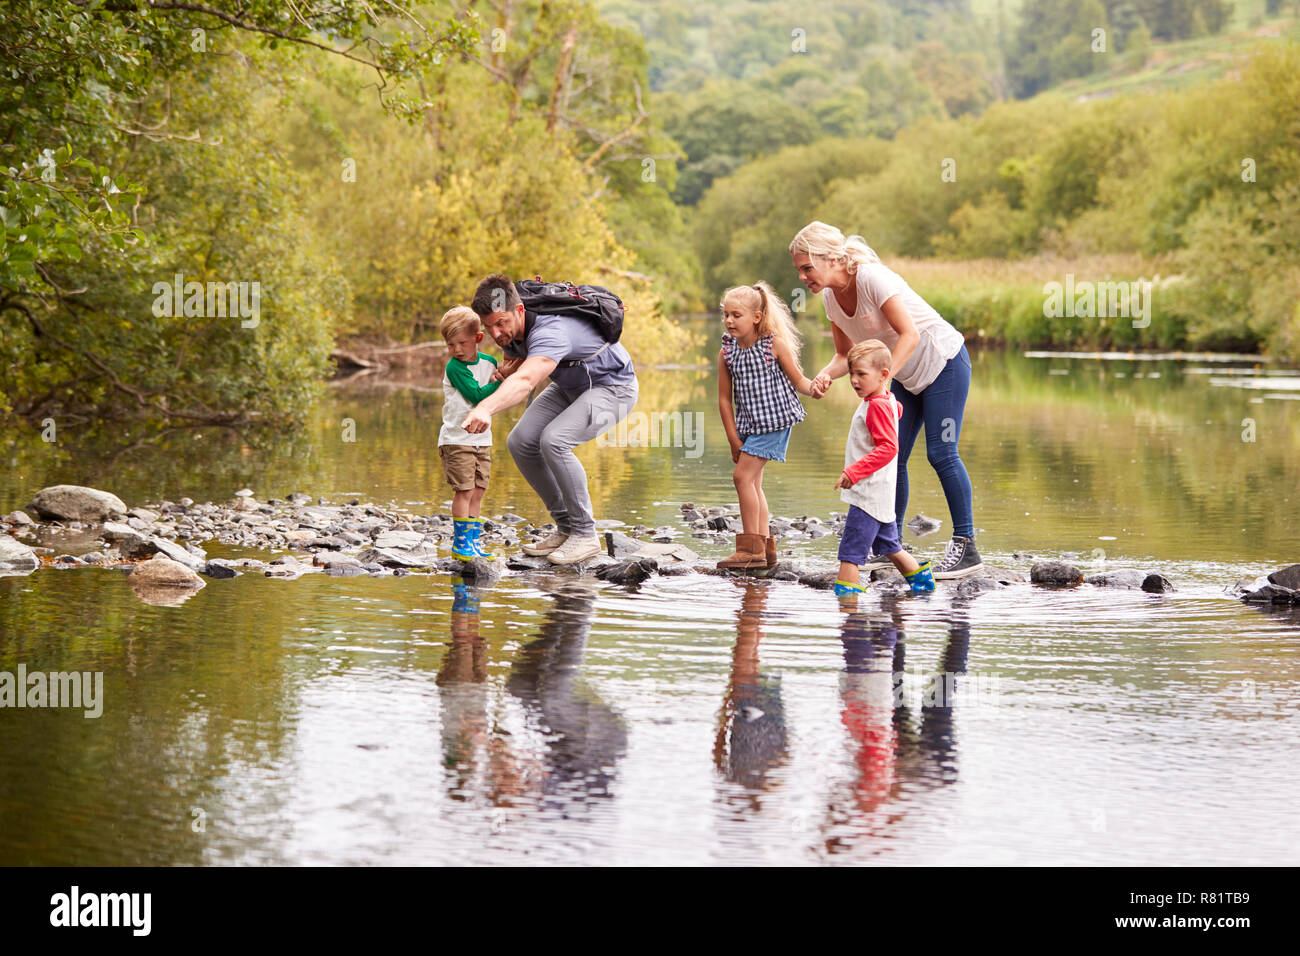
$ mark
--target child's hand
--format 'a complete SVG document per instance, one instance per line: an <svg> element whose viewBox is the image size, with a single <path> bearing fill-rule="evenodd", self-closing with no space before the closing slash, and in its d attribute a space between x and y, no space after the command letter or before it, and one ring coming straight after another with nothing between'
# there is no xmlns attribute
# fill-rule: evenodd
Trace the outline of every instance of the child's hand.
<svg viewBox="0 0 1300 956"><path fill-rule="evenodd" d="M730 442L732 462L734 463L738 463L741 452L741 444L737 442Z"/></svg>
<svg viewBox="0 0 1300 956"><path fill-rule="evenodd" d="M813 379L811 387L813 397L819 399L825 395L829 388L832 381L829 375L823 372Z"/></svg>
<svg viewBox="0 0 1300 956"><path fill-rule="evenodd" d="M851 487L855 482L851 479L846 471L842 472L834 487L836 489L846 489Z"/></svg>
<svg viewBox="0 0 1300 956"><path fill-rule="evenodd" d="M491 381L502 381L515 372L522 363L523 360L519 358L504 358L498 367L494 371L491 377Z"/></svg>

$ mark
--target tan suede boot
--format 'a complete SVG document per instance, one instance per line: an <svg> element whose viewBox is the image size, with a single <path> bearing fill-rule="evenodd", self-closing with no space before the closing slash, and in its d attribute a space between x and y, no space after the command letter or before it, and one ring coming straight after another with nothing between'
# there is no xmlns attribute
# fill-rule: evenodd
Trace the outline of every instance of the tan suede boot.
<svg viewBox="0 0 1300 956"><path fill-rule="evenodd" d="M768 534L764 540L765 562L765 567L769 569L775 567L777 560L776 544L774 536L771 535L771 530L769 525Z"/></svg>
<svg viewBox="0 0 1300 956"><path fill-rule="evenodd" d="M764 540L763 535L741 533L736 535L736 549L733 554L717 563L717 568L734 570L759 569L767 567Z"/></svg>

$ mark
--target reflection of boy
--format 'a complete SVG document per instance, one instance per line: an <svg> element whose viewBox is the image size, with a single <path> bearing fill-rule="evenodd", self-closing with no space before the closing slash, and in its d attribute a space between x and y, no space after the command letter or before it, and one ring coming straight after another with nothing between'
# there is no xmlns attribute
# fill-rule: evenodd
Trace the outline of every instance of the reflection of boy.
<svg viewBox="0 0 1300 956"><path fill-rule="evenodd" d="M472 309L461 306L449 310L441 320L440 331L448 347L449 355L442 384L444 392L443 419L438 445L445 476L454 493L452 507L454 527L453 556L468 561L475 557L492 557L481 546L482 521L479 513L490 475L491 448L492 440L490 428L472 435L460 426L474 406L497 390L501 383L490 381L498 363L492 356L478 351L477 346L483 337L480 319Z"/></svg>
<svg viewBox="0 0 1300 956"><path fill-rule="evenodd" d="M857 745L856 757L857 777L852 785L858 809L868 812L877 808L888 798L893 787L898 739L893 722L894 694L893 654L899 637L898 628L891 623L878 623L856 613L848 616L841 631L845 663L840 683L843 706L841 718L851 738Z"/></svg>
<svg viewBox="0 0 1300 956"><path fill-rule="evenodd" d="M489 706L491 694L487 681L488 643L480 634L480 603L475 589L463 583L454 583L452 587L454 595L451 614L450 641L436 678L442 711L442 740L444 765L448 773L448 787L453 799L464 800L472 787L486 785L486 795L493 806L509 806L529 790L528 778L539 776L537 769L516 758L509 747L508 736L495 729ZM486 780L478 775L486 760Z"/></svg>

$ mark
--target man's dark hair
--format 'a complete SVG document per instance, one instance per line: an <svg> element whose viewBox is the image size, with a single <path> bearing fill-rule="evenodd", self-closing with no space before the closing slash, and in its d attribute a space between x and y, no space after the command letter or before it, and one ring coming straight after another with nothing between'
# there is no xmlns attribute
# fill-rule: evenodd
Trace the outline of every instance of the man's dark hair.
<svg viewBox="0 0 1300 956"><path fill-rule="evenodd" d="M470 307L482 319L494 313L508 311L523 303L513 281L506 275L498 273L489 275L479 282Z"/></svg>

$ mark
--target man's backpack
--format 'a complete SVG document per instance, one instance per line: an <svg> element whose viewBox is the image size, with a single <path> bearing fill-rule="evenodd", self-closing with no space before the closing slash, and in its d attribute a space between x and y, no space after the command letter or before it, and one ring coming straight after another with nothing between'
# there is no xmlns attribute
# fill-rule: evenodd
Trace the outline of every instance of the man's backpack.
<svg viewBox="0 0 1300 956"><path fill-rule="evenodd" d="M533 318L537 315L564 315L582 319L592 324L605 342L611 344L618 342L622 333L624 318L624 305L616 294L601 286L545 282L537 275L533 280L521 280L515 283L516 289L525 307L527 325L531 326Z"/></svg>

